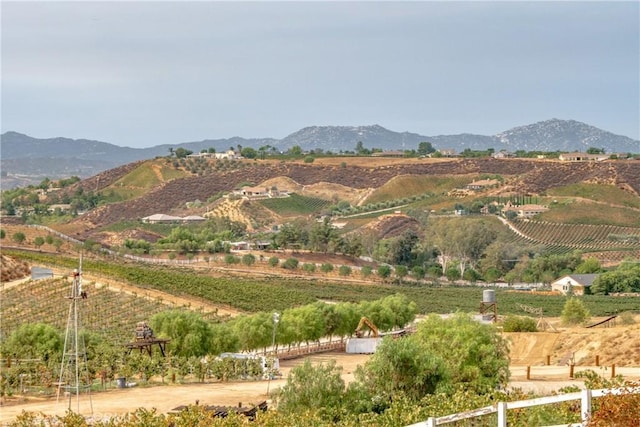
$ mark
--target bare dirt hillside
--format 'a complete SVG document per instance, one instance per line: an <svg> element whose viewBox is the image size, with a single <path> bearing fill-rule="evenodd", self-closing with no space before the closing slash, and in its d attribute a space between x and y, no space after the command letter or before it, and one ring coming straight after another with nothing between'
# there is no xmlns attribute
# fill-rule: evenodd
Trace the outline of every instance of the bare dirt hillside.
<svg viewBox="0 0 640 427"><path fill-rule="evenodd" d="M26 277L30 275L30 266L25 261L17 260L11 257L3 255L0 255L0 282L6 282L21 279Z"/></svg>

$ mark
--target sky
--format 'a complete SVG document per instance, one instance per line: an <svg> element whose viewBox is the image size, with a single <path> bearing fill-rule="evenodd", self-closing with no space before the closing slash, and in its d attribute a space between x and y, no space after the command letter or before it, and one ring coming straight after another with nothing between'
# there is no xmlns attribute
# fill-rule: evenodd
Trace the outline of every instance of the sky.
<svg viewBox="0 0 640 427"><path fill-rule="evenodd" d="M511 128L553 118L577 120L617 134L640 140L640 2L465 1L313 2L105 1L38 2L1 0L1 132L17 131L38 138L64 137L93 139L122 146L139 147L233 137L280 139L306 126L355 126L376 124L397 132L407 131L427 136L466 133L492 135Z"/></svg>

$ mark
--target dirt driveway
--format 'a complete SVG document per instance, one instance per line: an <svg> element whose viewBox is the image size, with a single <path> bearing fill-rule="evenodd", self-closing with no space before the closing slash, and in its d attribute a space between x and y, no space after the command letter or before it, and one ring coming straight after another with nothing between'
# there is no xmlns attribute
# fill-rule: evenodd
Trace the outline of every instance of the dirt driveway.
<svg viewBox="0 0 640 427"><path fill-rule="evenodd" d="M272 391L286 384L286 378L293 367L303 363L304 359L281 361L282 378L270 381L217 383L144 387L139 386L123 389L116 389L92 395L90 402L87 396L82 395L79 401L64 399L57 403L55 397L41 400L32 398L28 401L8 400L0 408L0 425L5 425L23 411L40 412L51 415L63 415L70 406L74 411L87 415L93 413L94 417L110 417L127 413L141 407L149 409L156 408L159 413L167 413L177 406L197 403L211 405L233 406L237 405L248 406L267 400L267 386ZM571 385L583 387L582 381L569 378L568 366L532 366L531 371L531 380L526 379L526 366L511 366L511 387L542 394L548 394L561 388ZM314 364L334 360L343 368L343 377L346 383L353 381L353 373L358 365L364 364L370 355L355 355L338 352L330 352L309 357ZM640 380L640 367L619 367L616 372L631 380ZM607 377L606 369L591 367L594 371L603 370L602 375ZM576 371L588 369L590 367L579 367Z"/></svg>
<svg viewBox="0 0 640 427"><path fill-rule="evenodd" d="M272 391L284 385L289 372L295 366L303 363L304 359L280 361L282 377L271 381L237 382L142 387L138 386L124 389L115 389L91 395L90 399L85 395L81 395L79 400L60 399L57 403L55 397L44 399L31 398L27 401L20 401L16 398L5 401L0 408L0 425L5 425L23 411L40 412L50 415L63 415L69 407L76 412L101 418L125 414L141 407L150 409L155 407L158 412L165 413L181 405L193 404L197 401L201 404L211 405L234 406L240 404L247 407L267 400L267 386ZM343 368L343 377L347 383L353 380L353 372L357 366L366 362L368 355L353 355L342 353L327 353L309 357L313 363L326 362L333 359Z"/></svg>

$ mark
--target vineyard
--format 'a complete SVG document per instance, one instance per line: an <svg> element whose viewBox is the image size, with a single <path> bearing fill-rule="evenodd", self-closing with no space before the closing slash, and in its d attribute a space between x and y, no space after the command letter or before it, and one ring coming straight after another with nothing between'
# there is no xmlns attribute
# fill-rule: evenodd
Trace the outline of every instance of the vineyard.
<svg viewBox="0 0 640 427"><path fill-rule="evenodd" d="M81 309L82 325L86 330L100 334L110 342L121 344L132 340L134 327L138 321L147 321L155 314L171 308L166 302L145 298L141 290L141 295L115 291L106 287L84 281L83 289L87 291L88 299L82 300ZM8 335L22 324L40 322L50 324L61 330L65 329L68 317L70 284L66 278L55 278L29 282L25 284L4 290L2 296L3 327L2 334ZM196 309L188 307L172 307L176 309ZM211 320L218 319L210 313L208 316Z"/></svg>
<svg viewBox="0 0 640 427"><path fill-rule="evenodd" d="M215 205L216 206L204 215L204 216L209 218L214 217L227 218L232 221L246 224L248 230L252 230L253 228L251 221L242 212L242 206L245 201L242 199L231 200L227 199L223 199Z"/></svg>
<svg viewBox="0 0 640 427"><path fill-rule="evenodd" d="M572 250L580 250L584 252L603 251L637 251L640 239L640 228L624 227L608 225L564 224L541 221L517 220L511 223L521 234L519 238L530 243L546 245L549 252L560 253Z"/></svg>
<svg viewBox="0 0 640 427"><path fill-rule="evenodd" d="M288 217L300 215L307 215L320 212L323 209L329 206L331 202L320 198L316 198L298 195L294 193L285 198L276 198L260 200L260 203L267 208L279 215L284 217Z"/></svg>
<svg viewBox="0 0 640 427"><path fill-rule="evenodd" d="M438 177L421 175L402 175L394 178L373 192L366 200L366 204L371 204L409 197L426 193L443 194L455 188L460 188L474 180L477 176L473 175L449 176Z"/></svg>
<svg viewBox="0 0 640 427"><path fill-rule="evenodd" d="M318 280L276 277L252 278L228 276L223 278L212 277L186 269L172 268L160 266L149 267L132 264L119 264L102 261L87 260L82 263L85 272L140 287L140 293L144 293L144 289L155 289L174 295L187 296L233 307L246 312L281 310L318 301L355 302L378 299L401 292L417 304L418 313L449 313L459 311L474 313L478 311L484 288L476 286L455 286L419 285L407 283L399 284L369 284L337 283ZM559 316L566 297L554 295L541 295L534 292L514 292L504 289L497 289L496 294L499 302L501 314L522 314L518 303L545 308L545 315ZM623 311L639 311L640 300L633 298L618 298L607 296L586 296L584 300L585 305L595 317ZM74 267L75 260L32 253L22 255L36 262L59 266L64 261L70 268Z"/></svg>

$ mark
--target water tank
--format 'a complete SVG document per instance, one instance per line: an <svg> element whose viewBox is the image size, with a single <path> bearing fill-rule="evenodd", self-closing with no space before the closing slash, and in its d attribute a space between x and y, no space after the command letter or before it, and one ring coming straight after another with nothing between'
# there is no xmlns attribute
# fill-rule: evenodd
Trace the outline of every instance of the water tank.
<svg viewBox="0 0 640 427"><path fill-rule="evenodd" d="M495 290L483 290L483 297L482 302L485 303L495 303L496 301Z"/></svg>

